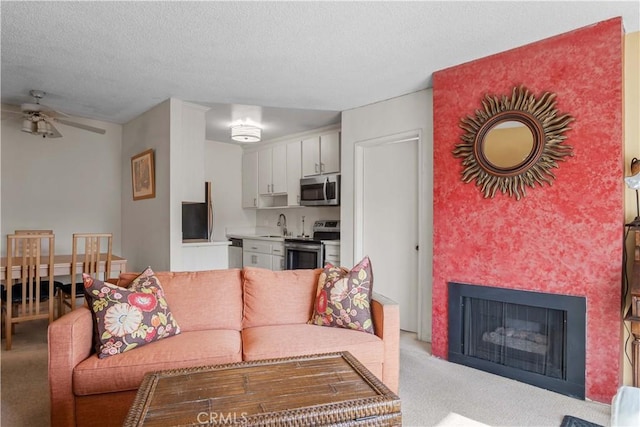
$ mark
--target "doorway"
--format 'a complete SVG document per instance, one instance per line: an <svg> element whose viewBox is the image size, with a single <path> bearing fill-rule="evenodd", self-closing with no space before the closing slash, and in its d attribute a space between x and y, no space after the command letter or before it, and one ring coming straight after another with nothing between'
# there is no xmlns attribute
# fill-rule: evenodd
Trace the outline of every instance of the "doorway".
<svg viewBox="0 0 640 427"><path fill-rule="evenodd" d="M374 279L374 291L390 298L400 304L400 326L402 330L421 333L421 325L429 324L429 337L431 320L425 322L424 315L431 319L429 292L429 311L425 312L423 283L420 265L426 262L420 255L419 246L424 243L420 230L422 178L420 131L406 133L355 143L355 200L354 261L368 254L372 263Z"/></svg>

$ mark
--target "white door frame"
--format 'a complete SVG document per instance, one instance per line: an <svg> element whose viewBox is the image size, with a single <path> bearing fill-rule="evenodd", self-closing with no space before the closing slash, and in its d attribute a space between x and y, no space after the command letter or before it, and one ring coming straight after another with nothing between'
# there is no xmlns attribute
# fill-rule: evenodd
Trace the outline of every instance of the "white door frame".
<svg viewBox="0 0 640 427"><path fill-rule="evenodd" d="M353 260L360 260L364 255L363 251L364 239L364 159L365 149L381 145L400 143L416 140L418 145L418 232L418 244L422 253L429 255L426 250L430 242L427 241L427 219L426 201L424 195L426 180L426 159L424 158L426 151L423 146L422 128L395 134L354 142L354 225ZM418 255L418 317L417 321L418 329L417 334L419 339L431 342L431 298L426 301L424 297L430 295L431 285L431 280L426 281L427 265L426 257Z"/></svg>

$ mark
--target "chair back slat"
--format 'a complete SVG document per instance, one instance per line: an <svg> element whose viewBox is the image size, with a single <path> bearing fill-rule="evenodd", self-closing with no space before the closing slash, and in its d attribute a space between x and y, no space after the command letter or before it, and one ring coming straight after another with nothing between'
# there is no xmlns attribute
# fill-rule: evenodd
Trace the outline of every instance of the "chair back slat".
<svg viewBox="0 0 640 427"><path fill-rule="evenodd" d="M53 230L41 229L16 229L13 234L20 235L25 235L46 234L54 234ZM45 241L41 245L43 253L45 253L48 251L48 247Z"/></svg>
<svg viewBox="0 0 640 427"><path fill-rule="evenodd" d="M51 233L38 233L30 234L24 233L8 235L7 239L6 294L6 299L3 303L6 311L6 342L7 350L11 349L12 328L13 324L25 321L48 318L49 322L53 322L54 308L53 290L55 236ZM15 267L19 269L19 284L14 285L13 280ZM43 270L48 278L48 289L43 288ZM45 300L49 301L47 305L41 303ZM48 250L43 250L44 246Z"/></svg>
<svg viewBox="0 0 640 427"><path fill-rule="evenodd" d="M81 283L82 278L78 276L84 273L106 281L111 273L112 251L112 233L73 233L72 255L71 276L71 307L74 308L76 303L76 295L75 291L77 283ZM78 264L82 265L78 271Z"/></svg>

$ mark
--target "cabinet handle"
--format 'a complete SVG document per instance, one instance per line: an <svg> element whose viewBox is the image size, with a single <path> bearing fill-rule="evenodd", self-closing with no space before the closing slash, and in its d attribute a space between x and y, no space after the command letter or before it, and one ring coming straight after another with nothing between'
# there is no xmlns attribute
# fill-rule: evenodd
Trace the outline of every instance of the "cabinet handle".
<svg viewBox="0 0 640 427"><path fill-rule="evenodd" d="M254 246L250 248L253 250L257 250L258 248Z"/></svg>
<svg viewBox="0 0 640 427"><path fill-rule="evenodd" d="M319 171L319 164L317 163L315 163L315 172L318 173Z"/></svg>
<svg viewBox="0 0 640 427"><path fill-rule="evenodd" d="M254 207L257 207L257 200L255 197L253 200Z"/></svg>
<svg viewBox="0 0 640 427"><path fill-rule="evenodd" d="M298 195L297 198L297 202L299 205L301 200L300 199L300 195Z"/></svg>
<svg viewBox="0 0 640 427"><path fill-rule="evenodd" d="M325 165L324 163L320 163L320 171L323 172L325 171Z"/></svg>

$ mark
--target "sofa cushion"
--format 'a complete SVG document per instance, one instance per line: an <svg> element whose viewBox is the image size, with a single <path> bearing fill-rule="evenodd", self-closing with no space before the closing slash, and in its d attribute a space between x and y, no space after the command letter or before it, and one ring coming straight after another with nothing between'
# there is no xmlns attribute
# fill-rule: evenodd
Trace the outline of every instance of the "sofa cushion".
<svg viewBox="0 0 640 427"><path fill-rule="evenodd" d="M157 279L151 268L147 268L126 287L121 287L103 282L83 273L84 289L87 301L92 311L95 329L94 334L95 348L99 358L103 358L123 353L155 341L173 336L180 333L180 328L168 305L161 283Z"/></svg>
<svg viewBox="0 0 640 427"><path fill-rule="evenodd" d="M350 329L321 327L308 324L294 324L292 325L266 326L247 328L242 331L243 349L243 360L255 360L344 351L348 351L362 363L379 378L382 378L382 367L384 359L384 342L377 336Z"/></svg>
<svg viewBox="0 0 640 427"><path fill-rule="evenodd" d="M329 263L325 267L318 281L314 306L314 313L309 323L321 326L328 326L353 329L374 334L374 328L371 316L371 298L373 283L373 275L370 260L366 255L361 261L350 270L343 267L336 267Z"/></svg>
<svg viewBox="0 0 640 427"><path fill-rule="evenodd" d="M243 327L306 323L310 319L318 279L321 269L274 271L259 268L245 267L243 271L244 305Z"/></svg>
<svg viewBox="0 0 640 427"><path fill-rule="evenodd" d="M155 342L139 348L134 351L126 352L117 356L99 359L95 353L77 365L73 371L73 390L75 395L86 395L116 392L137 389L140 385L145 373L159 370L183 368L204 365L211 365L237 362L241 361L242 351L240 332L230 330L209 330L203 331L184 332L169 339Z"/></svg>
<svg viewBox="0 0 640 427"><path fill-rule="evenodd" d="M173 315L179 320L182 331L221 329L241 330L242 324L242 312L243 306L241 270L236 269L228 270L215 270L192 272L157 272L156 275L163 285L166 298L170 302Z"/></svg>

